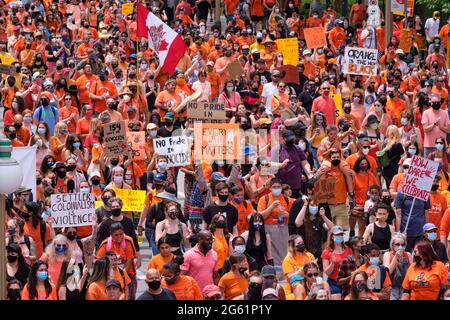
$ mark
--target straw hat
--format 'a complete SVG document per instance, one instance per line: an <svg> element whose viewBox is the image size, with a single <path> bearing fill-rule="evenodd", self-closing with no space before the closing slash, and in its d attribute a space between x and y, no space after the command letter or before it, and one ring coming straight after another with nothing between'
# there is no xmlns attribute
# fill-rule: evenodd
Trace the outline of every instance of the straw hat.
<svg viewBox="0 0 450 320"><path fill-rule="evenodd" d="M130 90L128 87L129 86L126 86L123 92L119 94L119 97L123 97L124 95L128 95L132 97L134 97L134 95Z"/></svg>
<svg viewBox="0 0 450 320"><path fill-rule="evenodd" d="M99 38L102 39L109 39L111 36L110 32L109 34L108 31L106 29L102 29L100 33L99 34Z"/></svg>

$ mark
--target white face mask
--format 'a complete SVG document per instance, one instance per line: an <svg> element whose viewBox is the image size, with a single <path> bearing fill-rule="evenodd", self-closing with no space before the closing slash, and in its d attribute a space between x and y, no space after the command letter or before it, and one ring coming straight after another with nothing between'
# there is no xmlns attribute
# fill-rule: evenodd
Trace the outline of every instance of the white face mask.
<svg viewBox="0 0 450 320"><path fill-rule="evenodd" d="M151 137L153 138L157 136L157 131L154 130L149 132L150 137Z"/></svg>
<svg viewBox="0 0 450 320"><path fill-rule="evenodd" d="M309 62L311 59L311 57L309 56L305 56L305 61Z"/></svg>
<svg viewBox="0 0 450 320"><path fill-rule="evenodd" d="M124 95L123 98L123 99L126 103L130 101L131 99L132 98L128 95Z"/></svg>
<svg viewBox="0 0 450 320"><path fill-rule="evenodd" d="M374 108L375 112L379 112L383 109L382 108L377 106L375 107Z"/></svg>
<svg viewBox="0 0 450 320"><path fill-rule="evenodd" d="M304 142L299 142L299 144L298 145L301 150L304 151L306 150L306 146Z"/></svg>
<svg viewBox="0 0 450 320"><path fill-rule="evenodd" d="M84 188L80 188L80 193L89 193L89 191L90 191L88 187L82 187Z"/></svg>
<svg viewBox="0 0 450 320"><path fill-rule="evenodd" d="M362 151L364 155L367 155L369 153L370 149L363 148Z"/></svg>
<svg viewBox="0 0 450 320"><path fill-rule="evenodd" d="M114 182L117 183L122 183L123 181L123 176L114 176L113 179Z"/></svg>

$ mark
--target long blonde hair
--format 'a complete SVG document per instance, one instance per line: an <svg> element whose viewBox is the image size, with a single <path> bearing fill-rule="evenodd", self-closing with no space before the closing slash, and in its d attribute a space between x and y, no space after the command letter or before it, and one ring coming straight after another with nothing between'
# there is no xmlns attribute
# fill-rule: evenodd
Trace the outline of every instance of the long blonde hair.
<svg viewBox="0 0 450 320"><path fill-rule="evenodd" d="M72 255L69 245L68 240L66 236L62 234L57 234L50 244L49 243L45 249L45 251L48 261L52 260L55 261L57 257L57 255L55 251L56 243L62 241L66 244L67 248L64 254L64 258L70 260Z"/></svg>
<svg viewBox="0 0 450 320"><path fill-rule="evenodd" d="M401 140L400 132L399 131L398 127L394 125L389 125L386 131L386 137L387 141L386 145L385 150L389 150L394 144L400 142Z"/></svg>

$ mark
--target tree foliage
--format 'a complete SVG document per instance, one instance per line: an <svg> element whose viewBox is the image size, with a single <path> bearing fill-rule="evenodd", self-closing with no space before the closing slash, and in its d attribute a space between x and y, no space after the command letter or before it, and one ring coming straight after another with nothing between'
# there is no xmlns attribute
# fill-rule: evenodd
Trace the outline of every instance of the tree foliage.
<svg viewBox="0 0 450 320"><path fill-rule="evenodd" d="M429 9L435 11L433 10L437 10L443 13L450 13L450 1L448 0L431 0L433 1L427 0L416 0L416 3L419 4L424 5Z"/></svg>

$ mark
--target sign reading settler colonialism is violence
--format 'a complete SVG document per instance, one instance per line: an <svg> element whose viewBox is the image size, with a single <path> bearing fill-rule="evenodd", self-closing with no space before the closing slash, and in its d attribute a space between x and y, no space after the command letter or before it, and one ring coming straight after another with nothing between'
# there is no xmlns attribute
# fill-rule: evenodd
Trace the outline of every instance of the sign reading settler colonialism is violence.
<svg viewBox="0 0 450 320"><path fill-rule="evenodd" d="M378 71L378 50L374 49L367 49L355 47L346 47L345 52L343 68L343 73L346 74L361 75L376 76Z"/></svg>
<svg viewBox="0 0 450 320"><path fill-rule="evenodd" d="M69 194L71 193L65 193L61 194L57 194L51 195L51 215L54 220L53 228L71 227L92 225L96 223L95 210L95 197L93 194L85 193Z"/></svg>
<svg viewBox="0 0 450 320"><path fill-rule="evenodd" d="M431 188L439 166L439 163L417 156L413 156L412 159L411 164L406 174L406 179L402 189L402 193L409 196L425 201L427 201L429 197Z"/></svg>

